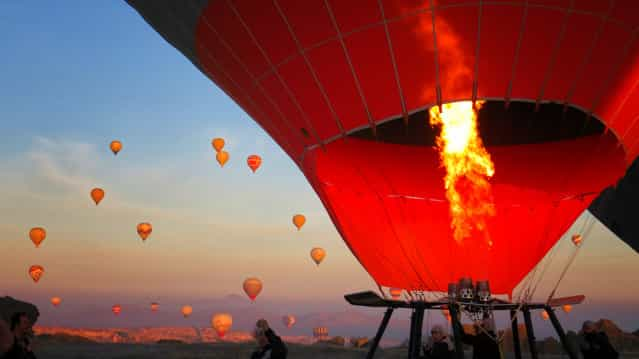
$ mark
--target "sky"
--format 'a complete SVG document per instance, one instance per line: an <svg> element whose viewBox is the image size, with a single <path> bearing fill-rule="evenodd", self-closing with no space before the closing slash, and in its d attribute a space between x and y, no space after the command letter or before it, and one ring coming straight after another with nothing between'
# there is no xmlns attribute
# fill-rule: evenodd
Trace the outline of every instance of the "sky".
<svg viewBox="0 0 639 359"><path fill-rule="evenodd" d="M247 311L241 289L243 279L257 275L265 286L251 314L279 315L291 312L301 315L354 311L343 301L343 294L377 287L344 244L318 198L296 165L252 119L144 22L136 12L121 1L90 2L66 0L57 2L0 1L0 40L4 46L0 64L0 292L40 305L42 325L93 326L181 325L184 321L176 314L182 304L194 304L194 318L204 326L211 313L220 309ZM639 328L636 273L639 269L638 255L599 224L595 224L560 287L559 295L585 294L588 300L565 319L568 327L576 328L582 319L608 317L629 331ZM175 312L160 319L114 319L108 311L115 302L129 308L142 308L152 300ZM558 244L550 273L539 286L540 299L554 286L572 251L565 237ZM218 166L210 142L213 137L225 137L231 159L223 169ZM27 238L30 227L45 226L49 235L38 250ZM309 250L319 245L329 253L320 268L312 264ZM138 222L152 222L154 231L145 243L140 240L135 230ZM43 279L35 285L26 272L31 263L45 267ZM263 158L262 167L253 175L244 160L254 152ZM93 187L103 187L107 196L97 208L88 196ZM291 222L291 216L303 212L308 222L298 233ZM107 147L113 138L123 142L123 150L115 157ZM64 309L55 310L46 302L53 295L63 297ZM381 312L361 311L377 321Z"/></svg>

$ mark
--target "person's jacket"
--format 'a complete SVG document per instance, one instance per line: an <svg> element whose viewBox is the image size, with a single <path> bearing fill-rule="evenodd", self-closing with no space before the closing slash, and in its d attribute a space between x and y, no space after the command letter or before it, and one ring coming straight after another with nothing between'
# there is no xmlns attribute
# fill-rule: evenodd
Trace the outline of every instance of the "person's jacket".
<svg viewBox="0 0 639 359"><path fill-rule="evenodd" d="M257 350L252 353L251 358L252 359L271 359L272 348L270 344L268 344L264 346L264 347Z"/></svg>
<svg viewBox="0 0 639 359"><path fill-rule="evenodd" d="M617 359L619 356L617 352L610 343L607 336L604 332L582 334L582 339L580 343L580 348L584 359Z"/></svg>
<svg viewBox="0 0 639 359"><path fill-rule="evenodd" d="M453 352L449 346L448 342L443 341L441 342L437 342L430 345L424 347L424 359L453 359Z"/></svg>
<svg viewBox="0 0 639 359"><path fill-rule="evenodd" d="M264 333L268 340L271 347L271 354L270 359L287 359L288 350L286 346L283 342L280 337L275 334L273 330L269 328Z"/></svg>
<svg viewBox="0 0 639 359"><path fill-rule="evenodd" d="M478 334L474 335L464 333L462 336L462 341L467 344L473 346L473 359L501 359L499 347L497 343L494 338L496 337L492 331L487 333L481 330Z"/></svg>

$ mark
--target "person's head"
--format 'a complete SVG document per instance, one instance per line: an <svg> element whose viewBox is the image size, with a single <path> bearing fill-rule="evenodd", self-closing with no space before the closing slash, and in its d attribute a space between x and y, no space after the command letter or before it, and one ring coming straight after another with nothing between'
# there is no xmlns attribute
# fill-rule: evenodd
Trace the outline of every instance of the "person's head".
<svg viewBox="0 0 639 359"><path fill-rule="evenodd" d="M256 328L254 332L254 336L256 340L259 347L262 348L266 346L269 343L267 338L264 333L264 330L260 329L261 328Z"/></svg>
<svg viewBox="0 0 639 359"><path fill-rule="evenodd" d="M264 319L259 319L256 323L256 327L259 329L266 331L269 327L268 322Z"/></svg>
<svg viewBox="0 0 639 359"><path fill-rule="evenodd" d="M27 332L31 325L29 318L25 312L17 312L12 315L11 319L10 328L13 332L17 334L22 335Z"/></svg>
<svg viewBox="0 0 639 359"><path fill-rule="evenodd" d="M443 340L446 336L446 334L442 326L438 325L434 325L431 330L431 335L434 343L435 342L439 342Z"/></svg>
<svg viewBox="0 0 639 359"><path fill-rule="evenodd" d="M582 328L583 332L586 334L592 333L596 332L596 327L594 322L588 320L583 323Z"/></svg>

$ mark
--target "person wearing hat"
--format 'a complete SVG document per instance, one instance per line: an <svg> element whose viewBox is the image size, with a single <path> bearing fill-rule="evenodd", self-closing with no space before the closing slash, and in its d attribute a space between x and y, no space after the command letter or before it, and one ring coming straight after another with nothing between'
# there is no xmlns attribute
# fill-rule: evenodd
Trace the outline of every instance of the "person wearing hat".
<svg viewBox="0 0 639 359"><path fill-rule="evenodd" d="M257 321L254 335L258 344L258 349L251 354L251 359L286 359L288 352L286 346L283 342L280 337L276 335L274 331L269 327L268 323L264 318Z"/></svg>
<svg viewBox="0 0 639 359"><path fill-rule="evenodd" d="M426 359L453 359L453 347L444 328L440 325L434 325L431 330L431 335L424 346L423 345L424 357Z"/></svg>

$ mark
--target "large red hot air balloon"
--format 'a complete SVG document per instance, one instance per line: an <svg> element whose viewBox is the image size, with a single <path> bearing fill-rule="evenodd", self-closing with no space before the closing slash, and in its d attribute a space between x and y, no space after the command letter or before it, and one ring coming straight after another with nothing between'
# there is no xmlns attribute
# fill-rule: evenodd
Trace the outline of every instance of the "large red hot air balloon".
<svg viewBox="0 0 639 359"><path fill-rule="evenodd" d="M374 0L340 1L334 0L214 1L162 3L128 0L143 18L256 120L297 164L319 196L344 240L360 262L381 287L446 291L447 285L463 276L489 280L493 294L509 293L549 250L600 191L617 180L639 151L639 43L633 33L639 22L633 1L567 0L515 0L510 2ZM489 155L483 196L473 197L474 177L463 173L446 189L451 167L443 166L445 149L441 141L445 124L432 122L448 102L482 100L484 104L476 107L480 149ZM456 206L449 190L459 191L471 206ZM474 209L484 206L482 221L473 222Z"/></svg>

